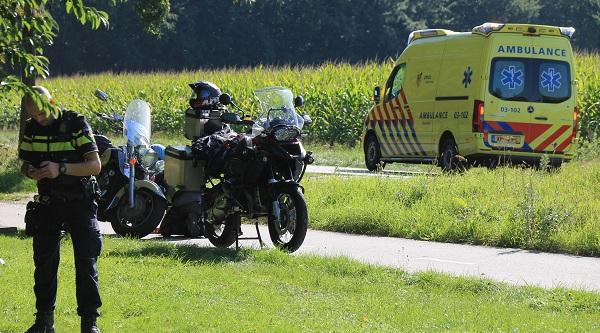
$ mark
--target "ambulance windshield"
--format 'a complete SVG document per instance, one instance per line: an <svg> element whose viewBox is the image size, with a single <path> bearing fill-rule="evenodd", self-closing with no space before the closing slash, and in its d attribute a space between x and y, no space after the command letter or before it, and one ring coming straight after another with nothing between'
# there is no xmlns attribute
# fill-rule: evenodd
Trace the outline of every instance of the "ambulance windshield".
<svg viewBox="0 0 600 333"><path fill-rule="evenodd" d="M559 103L571 98L571 80L570 67L567 62L540 59L524 58L495 58L492 62L490 83L489 88L491 94L503 100L531 102L552 103Z"/></svg>

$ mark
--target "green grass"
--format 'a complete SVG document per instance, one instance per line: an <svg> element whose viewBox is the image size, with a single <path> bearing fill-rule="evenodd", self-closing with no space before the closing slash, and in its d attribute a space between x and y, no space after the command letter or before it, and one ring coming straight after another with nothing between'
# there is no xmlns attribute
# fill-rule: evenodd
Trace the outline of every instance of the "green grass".
<svg viewBox="0 0 600 333"><path fill-rule="evenodd" d="M7 133L0 133L0 200L18 200L23 198L29 193L36 191L36 186L35 182L21 175L20 170L21 163L17 155L16 144L15 144L17 136L16 132L9 132Z"/></svg>
<svg viewBox="0 0 600 333"><path fill-rule="evenodd" d="M154 241L141 241L107 238L100 262L100 281L103 304L99 324L104 332L398 332L594 332L600 330L600 295L562 289L546 290L529 287L515 287L480 279L454 278L429 272L409 274L399 270L362 265L344 258L328 259L311 256L291 256L274 250L266 251L245 250L240 252L173 245ZM31 239L16 237L0 236L0 256L7 263L0 267L0 332L23 332L33 319L34 305L31 248ZM60 271L56 324L58 332L75 332L78 328L75 298L73 256L70 241L64 241L62 250L63 258Z"/></svg>
<svg viewBox="0 0 600 333"><path fill-rule="evenodd" d="M353 177L307 178L303 185L309 208L310 224L312 228L342 232L399 237L447 242L478 244L503 247L511 247L594 256L600 256L600 167L599 160L573 162L565 165L559 171L549 172L532 169L510 168L506 167L493 170L474 168L462 175L421 176L409 179L399 179L364 177Z"/></svg>

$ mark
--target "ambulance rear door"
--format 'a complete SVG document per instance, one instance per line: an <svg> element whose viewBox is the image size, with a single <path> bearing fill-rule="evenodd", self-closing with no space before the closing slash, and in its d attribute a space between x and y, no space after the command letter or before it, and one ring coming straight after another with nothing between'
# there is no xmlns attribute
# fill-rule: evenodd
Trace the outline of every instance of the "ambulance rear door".
<svg viewBox="0 0 600 333"><path fill-rule="evenodd" d="M483 119L484 141L485 145L495 150L504 151L516 151L529 150L531 113L527 111L532 104L530 97L531 85L535 83L534 73L530 69L530 61L523 53L525 49L532 49L530 37L513 34L497 34L491 37L489 64L489 82L485 102L485 110ZM515 52L521 49L521 53Z"/></svg>
<svg viewBox="0 0 600 333"><path fill-rule="evenodd" d="M535 101L528 107L528 112L531 116L528 146L534 152L550 154L562 154L569 148L574 138L573 123L573 115L576 103L574 84L574 73L572 51L568 38L553 36L542 36L540 37L528 37L532 44L532 53L536 53L531 60L530 68L533 81L531 89L531 99Z"/></svg>

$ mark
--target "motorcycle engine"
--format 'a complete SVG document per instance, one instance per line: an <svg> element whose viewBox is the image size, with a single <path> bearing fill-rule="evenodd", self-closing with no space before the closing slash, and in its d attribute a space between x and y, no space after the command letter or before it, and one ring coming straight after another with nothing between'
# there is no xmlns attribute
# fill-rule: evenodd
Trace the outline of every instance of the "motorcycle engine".
<svg viewBox="0 0 600 333"><path fill-rule="evenodd" d="M231 211L233 206L233 201L230 197L225 194L219 194L215 199L213 205L209 208L208 213L209 220L216 221L220 221L224 220Z"/></svg>

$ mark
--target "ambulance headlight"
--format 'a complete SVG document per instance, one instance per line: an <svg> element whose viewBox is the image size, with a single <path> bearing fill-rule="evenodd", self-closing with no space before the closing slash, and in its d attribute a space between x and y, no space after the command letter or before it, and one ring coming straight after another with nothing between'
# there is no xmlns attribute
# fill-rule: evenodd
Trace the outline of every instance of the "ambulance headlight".
<svg viewBox="0 0 600 333"><path fill-rule="evenodd" d="M562 35L568 37L568 38L572 38L576 30L572 27L561 27L559 28Z"/></svg>
<svg viewBox="0 0 600 333"><path fill-rule="evenodd" d="M274 131L274 136L277 141L290 141L295 139L300 136L300 131L295 127L280 127Z"/></svg>

